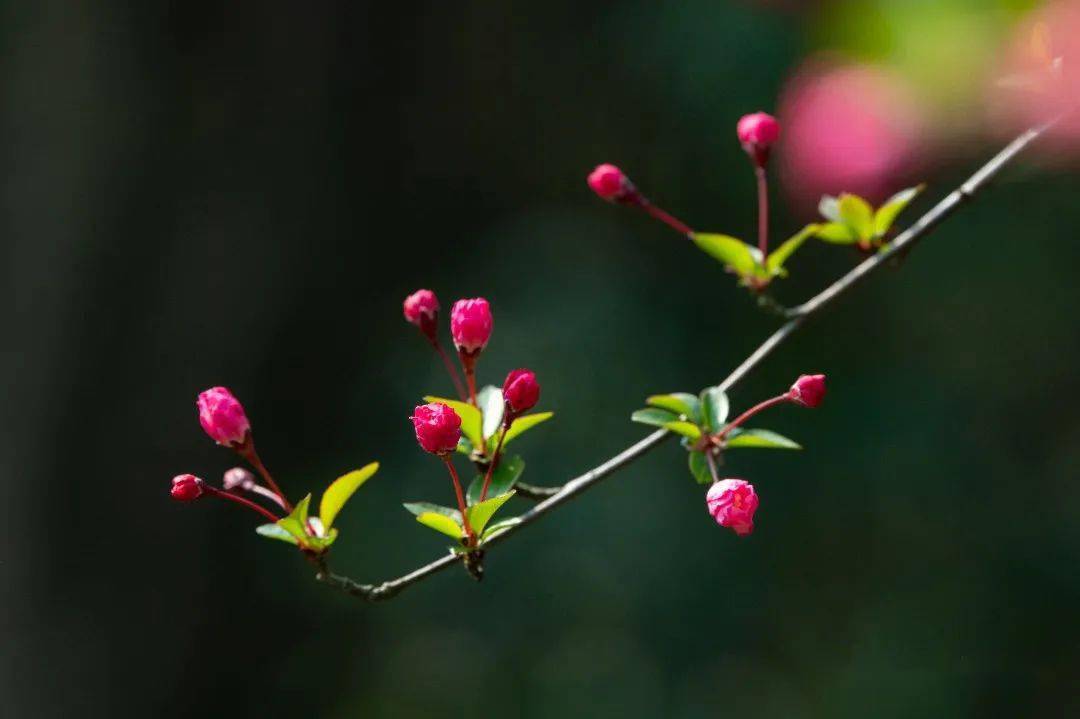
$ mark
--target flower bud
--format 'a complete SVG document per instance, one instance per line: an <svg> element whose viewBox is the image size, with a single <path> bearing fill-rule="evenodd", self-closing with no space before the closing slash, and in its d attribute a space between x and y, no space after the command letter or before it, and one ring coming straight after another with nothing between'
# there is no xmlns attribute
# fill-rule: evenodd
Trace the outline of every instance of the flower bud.
<svg viewBox="0 0 1080 719"><path fill-rule="evenodd" d="M227 490L240 489L247 490L254 486L256 482L255 477L253 473L241 467L234 467L223 474L223 487Z"/></svg>
<svg viewBox="0 0 1080 719"><path fill-rule="evenodd" d="M822 401L826 393L825 374L817 375L801 375L792 386L789 392L792 400L809 408L817 407Z"/></svg>
<svg viewBox="0 0 1080 719"><path fill-rule="evenodd" d="M202 480L195 476L190 474L182 474L173 478L170 494L173 499L186 502L195 500L201 497L204 493Z"/></svg>
<svg viewBox="0 0 1080 719"><path fill-rule="evenodd" d="M509 373L504 383L503 390L503 397L509 409L509 416L518 415L527 411L537 404L540 393L540 387L533 372L527 369L516 369Z"/></svg>
<svg viewBox="0 0 1080 719"><path fill-rule="evenodd" d="M430 340L434 341L436 335L437 319L440 308L438 300L434 292L426 289L421 289L406 297L403 304L404 318L410 323L418 327Z"/></svg>
<svg viewBox="0 0 1080 719"><path fill-rule="evenodd" d="M753 517L759 505L759 500L752 485L742 479L723 479L713 484L707 492L706 500L709 513L720 526L731 528L738 536L744 536L753 532Z"/></svg>
<svg viewBox="0 0 1080 719"><path fill-rule="evenodd" d="M587 177L587 185L601 198L610 202L619 202L627 200L636 193L636 189L626 176L617 166L605 163L597 166Z"/></svg>
<svg viewBox="0 0 1080 719"><path fill-rule="evenodd" d="M780 136L780 126L775 117L763 112L759 112L742 117L737 124L737 136L744 149L747 153L759 167L763 167L768 159L770 149Z"/></svg>
<svg viewBox="0 0 1080 719"><path fill-rule="evenodd" d="M453 306L451 312L451 331L454 343L458 350L467 354L477 354L486 346L492 333L493 321L488 301L482 298L458 300Z"/></svg>
<svg viewBox="0 0 1080 719"><path fill-rule="evenodd" d="M436 454L445 454L455 450L461 435L461 418L451 407L442 403L431 403L415 407L414 413L410 418L414 426L417 441L424 450Z"/></svg>
<svg viewBox="0 0 1080 719"><path fill-rule="evenodd" d="M242 405L229 390L223 387L214 387L199 394L197 401L200 423L205 432L220 445L237 448L244 443L250 430L250 425Z"/></svg>

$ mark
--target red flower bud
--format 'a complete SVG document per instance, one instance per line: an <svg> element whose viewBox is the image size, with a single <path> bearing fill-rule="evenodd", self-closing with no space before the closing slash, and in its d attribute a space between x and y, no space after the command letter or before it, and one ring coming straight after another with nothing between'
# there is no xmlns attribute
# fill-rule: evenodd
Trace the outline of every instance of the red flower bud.
<svg viewBox="0 0 1080 719"><path fill-rule="evenodd" d="M753 517L759 505L759 500L752 485L741 479L723 479L713 484L707 492L707 507L710 514L719 525L732 529L739 536L749 535L753 530Z"/></svg>
<svg viewBox="0 0 1080 719"><path fill-rule="evenodd" d="M230 447L238 447L244 443L250 430L250 424L243 407L231 392L223 387L214 387L203 392L198 396L197 403L200 424L206 433L219 444Z"/></svg>
<svg viewBox="0 0 1080 719"><path fill-rule="evenodd" d="M540 387L533 372L527 369L516 369L509 373L504 383L503 390L503 397L509 408L511 415L517 415L527 411L537 404L540 393Z"/></svg>
<svg viewBox="0 0 1080 719"><path fill-rule="evenodd" d="M490 338L493 326L493 321L488 301L483 298L458 300L453 306L451 312L451 332L456 348L468 354L475 354L483 350Z"/></svg>
<svg viewBox="0 0 1080 719"><path fill-rule="evenodd" d="M759 112L742 117L737 124L737 136L744 149L758 166L764 166L767 161L771 147L778 140L780 133L780 126L778 121L772 116L763 112Z"/></svg>
<svg viewBox="0 0 1080 719"><path fill-rule="evenodd" d="M454 451L461 436L461 418L451 407L442 403L431 403L415 407L414 413L410 418L414 426L417 441L424 450L436 454L444 454Z"/></svg>
<svg viewBox="0 0 1080 719"><path fill-rule="evenodd" d="M256 484L256 479L253 473L241 467L234 467L223 474L223 485L226 490L240 489L247 490Z"/></svg>
<svg viewBox="0 0 1080 719"><path fill-rule="evenodd" d="M792 386L789 393L793 401L811 408L817 407L823 399L826 393L825 374L817 375L801 375Z"/></svg>
<svg viewBox="0 0 1080 719"><path fill-rule="evenodd" d="M195 500L201 497L204 493L202 480L195 476L190 474L182 474L173 478L170 493L173 499L186 502Z"/></svg>
<svg viewBox="0 0 1080 719"><path fill-rule="evenodd" d="M587 176L587 185L601 198L610 202L619 202L627 199L635 193L636 189L622 171L617 166L610 164L600 164Z"/></svg>
<svg viewBox="0 0 1080 719"><path fill-rule="evenodd" d="M434 341L440 305L434 292L426 289L421 289L406 297L403 304L404 318L410 323L418 327L430 340Z"/></svg>

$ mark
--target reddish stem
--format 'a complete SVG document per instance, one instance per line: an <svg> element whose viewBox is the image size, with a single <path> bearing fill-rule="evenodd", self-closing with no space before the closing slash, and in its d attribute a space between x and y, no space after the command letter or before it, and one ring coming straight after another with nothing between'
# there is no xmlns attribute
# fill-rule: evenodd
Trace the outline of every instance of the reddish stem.
<svg viewBox="0 0 1080 719"><path fill-rule="evenodd" d="M276 483L262 462L255 448L253 441L250 435L244 445L237 449L237 453L249 462L257 471L272 491L280 498L284 508L291 513L293 508L291 504Z"/></svg>
<svg viewBox="0 0 1080 719"><path fill-rule="evenodd" d="M431 343L433 347L442 360L447 371L453 383L458 396L463 401L467 401L467 397L466 393L456 369L441 344L437 339L432 339Z"/></svg>
<svg viewBox="0 0 1080 719"><path fill-rule="evenodd" d="M704 453L714 484L719 481L719 472L715 458L710 450L706 449Z"/></svg>
<svg viewBox="0 0 1080 719"><path fill-rule="evenodd" d="M468 388L468 396L471 403L478 408L475 374L475 365L479 350L475 353L469 353L463 349L459 349L459 357Z"/></svg>
<svg viewBox="0 0 1080 719"><path fill-rule="evenodd" d="M719 439L723 439L730 431L760 412L773 406L786 402L792 401L792 396L790 392L762 402L744 412L726 426L717 436Z"/></svg>
<svg viewBox="0 0 1080 719"><path fill-rule="evenodd" d="M692 235L693 231L690 227L680 220L659 207L653 204L646 198L640 197L638 203L649 215L659 220L673 229L684 235Z"/></svg>
<svg viewBox="0 0 1080 719"><path fill-rule="evenodd" d="M490 460L482 488L480 499L481 502L485 500L493 474L500 457L504 439L507 432L512 424L513 419L509 419L504 425L501 432L494 452Z"/></svg>
<svg viewBox="0 0 1080 719"><path fill-rule="evenodd" d="M227 491L218 489L208 484L203 483L203 488L212 495L235 502L255 511L275 523L280 519L268 510L261 506L245 498Z"/></svg>
<svg viewBox="0 0 1080 719"><path fill-rule="evenodd" d="M462 518L463 525L470 545L474 544L475 538L467 517L466 509L467 509L462 489L460 480L449 454L442 456L451 477L455 492L458 505Z"/></svg>
<svg viewBox="0 0 1080 719"><path fill-rule="evenodd" d="M766 172L764 165L760 165L755 168L755 173L757 181L758 207L758 247L761 253L763 263L768 253L768 196Z"/></svg>

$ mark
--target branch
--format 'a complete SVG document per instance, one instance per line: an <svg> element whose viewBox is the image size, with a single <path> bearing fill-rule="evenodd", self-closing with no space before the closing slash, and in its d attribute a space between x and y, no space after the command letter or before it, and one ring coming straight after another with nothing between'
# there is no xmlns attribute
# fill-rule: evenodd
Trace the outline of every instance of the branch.
<svg viewBox="0 0 1080 719"><path fill-rule="evenodd" d="M1060 116L1044 124L1030 129L1015 139L957 189L942 200L893 241L889 248L864 261L809 300L786 311L787 320L718 385L724 391L731 389L808 319L890 260L910 251L914 245L992 180L1002 169L1059 120ZM518 522L505 531L484 542L481 549L502 541L574 498L616 471L628 465L665 441L671 433L661 428L598 466L558 487L538 487L518 484L524 495L543 500L518 518ZM346 577L329 572L323 556L314 560L318 569L316 579L355 596L371 601L389 599L407 587L460 562L459 555L449 554L400 577L374 585L360 584Z"/></svg>

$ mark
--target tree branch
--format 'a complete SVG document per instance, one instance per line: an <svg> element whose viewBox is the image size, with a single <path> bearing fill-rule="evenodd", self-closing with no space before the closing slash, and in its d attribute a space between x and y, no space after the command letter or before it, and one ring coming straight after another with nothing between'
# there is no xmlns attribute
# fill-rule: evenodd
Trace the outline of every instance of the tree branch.
<svg viewBox="0 0 1080 719"><path fill-rule="evenodd" d="M1024 132L893 241L889 248L864 261L809 300L786 311L787 320L724 379L719 386L726 392L743 378L804 323L808 318L827 306L891 259L907 253L927 234L986 185L1010 162L1059 120L1061 116ZM598 466L558 487L537 487L519 484L522 494L541 501L519 517L517 524L483 542L483 549L504 540L585 491L616 471L628 465L662 443L671 435L661 428ZM409 586L458 563L461 556L449 554L400 577L374 585L358 583L346 577L329 572L324 556L314 560L318 570L316 579L355 596L371 601L388 599Z"/></svg>

